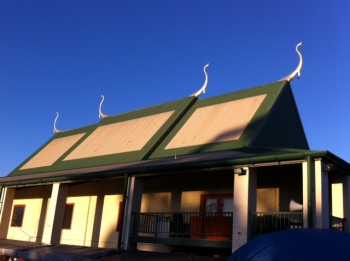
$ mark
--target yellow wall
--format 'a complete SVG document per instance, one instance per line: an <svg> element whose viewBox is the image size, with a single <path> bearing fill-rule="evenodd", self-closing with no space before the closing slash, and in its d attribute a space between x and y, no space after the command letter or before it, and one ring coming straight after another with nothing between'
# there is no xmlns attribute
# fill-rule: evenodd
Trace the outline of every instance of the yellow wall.
<svg viewBox="0 0 350 261"><path fill-rule="evenodd" d="M335 183L337 184L332 184L332 216L342 218L344 217L343 204L343 188L342 183Z"/></svg>
<svg viewBox="0 0 350 261"><path fill-rule="evenodd" d="M11 220L10 220L8 233L7 235L7 239L36 242L37 240L40 216L42 204L42 199L15 199L13 202L13 206L18 205L25 205L25 208L23 220L22 227L11 227ZM11 218L12 220L13 211L14 207L12 207L11 214Z"/></svg>
<svg viewBox="0 0 350 261"><path fill-rule="evenodd" d="M106 195L104 198L104 205L102 215L99 243L99 247L115 248L117 247L119 232L116 231L118 215L118 213L123 210L119 209L119 204L123 199L122 195Z"/></svg>
<svg viewBox="0 0 350 261"><path fill-rule="evenodd" d="M257 189L257 212L279 212L279 188L259 188L261 189Z"/></svg>
<svg viewBox="0 0 350 261"><path fill-rule="evenodd" d="M142 195L141 212L166 212L170 211L170 193L145 193Z"/></svg>
<svg viewBox="0 0 350 261"><path fill-rule="evenodd" d="M61 235L61 239L60 243L63 244L79 245L84 246L91 246L91 240L93 224L96 202L96 196L83 196L81 197L68 197L66 201L67 204L74 204L72 220L70 229L62 229Z"/></svg>

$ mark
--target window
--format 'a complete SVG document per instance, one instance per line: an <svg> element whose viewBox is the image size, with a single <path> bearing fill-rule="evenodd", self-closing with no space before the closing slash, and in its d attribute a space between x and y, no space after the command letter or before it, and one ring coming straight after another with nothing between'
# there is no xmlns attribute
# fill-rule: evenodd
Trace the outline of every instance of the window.
<svg viewBox="0 0 350 261"><path fill-rule="evenodd" d="M201 203L200 208L201 212L232 212L233 210L233 195L227 194L223 194L225 195L201 195Z"/></svg>
<svg viewBox="0 0 350 261"><path fill-rule="evenodd" d="M120 200L119 205L118 215L117 222L116 231L119 232L121 223L122 214L122 210L123 202L121 201Z"/></svg>
<svg viewBox="0 0 350 261"><path fill-rule="evenodd" d="M64 215L63 226L62 228L65 229L71 229L71 223L73 214L74 204L66 204L65 209Z"/></svg>
<svg viewBox="0 0 350 261"><path fill-rule="evenodd" d="M14 227L22 227L23 220L25 208L25 205L15 205L13 211L11 222L11 226Z"/></svg>

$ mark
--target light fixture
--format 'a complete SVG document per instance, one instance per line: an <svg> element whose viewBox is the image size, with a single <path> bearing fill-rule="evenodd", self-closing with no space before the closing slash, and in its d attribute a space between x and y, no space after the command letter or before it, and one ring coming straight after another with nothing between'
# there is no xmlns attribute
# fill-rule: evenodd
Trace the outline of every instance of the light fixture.
<svg viewBox="0 0 350 261"><path fill-rule="evenodd" d="M328 163L327 162L326 168L325 166L324 170L329 172L330 171L334 169L334 164Z"/></svg>
<svg viewBox="0 0 350 261"><path fill-rule="evenodd" d="M242 168L233 168L234 174L243 175L247 174L246 173L246 171Z"/></svg>

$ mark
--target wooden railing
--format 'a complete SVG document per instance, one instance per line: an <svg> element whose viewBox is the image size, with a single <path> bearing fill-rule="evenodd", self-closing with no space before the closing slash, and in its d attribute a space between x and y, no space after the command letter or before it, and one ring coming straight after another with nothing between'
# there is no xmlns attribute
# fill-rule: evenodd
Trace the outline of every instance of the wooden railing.
<svg viewBox="0 0 350 261"><path fill-rule="evenodd" d="M171 237L182 238L218 240L231 241L232 237L232 212L198 213L200 212L154 212L152 213L133 213L134 217L134 223L133 236Z"/></svg>
<svg viewBox="0 0 350 261"><path fill-rule="evenodd" d="M254 238L254 237L274 232L284 230L290 229L303 228L303 219L302 212L250 212L250 221L251 237Z"/></svg>

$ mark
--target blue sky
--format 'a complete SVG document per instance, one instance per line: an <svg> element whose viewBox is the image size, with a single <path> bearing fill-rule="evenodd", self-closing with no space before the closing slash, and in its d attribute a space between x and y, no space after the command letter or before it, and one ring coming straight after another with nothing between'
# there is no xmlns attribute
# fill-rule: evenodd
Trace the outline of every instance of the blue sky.
<svg viewBox="0 0 350 261"><path fill-rule="evenodd" d="M276 81L292 72L300 61L295 51L296 44L303 41L300 49L304 57L304 65L300 79L293 79L292 87L310 147L315 150L327 150L350 162L349 116L350 48L350 1L277 0L263 1L149 0L129 1L67 1L3 0L0 4L0 176L6 176L53 135L53 124L57 111L61 114L56 126L63 131L99 122L98 109L102 93L106 97L103 109L105 114L113 115L186 97L198 90L204 82L203 66L208 63L209 82L207 90L201 99Z"/></svg>

